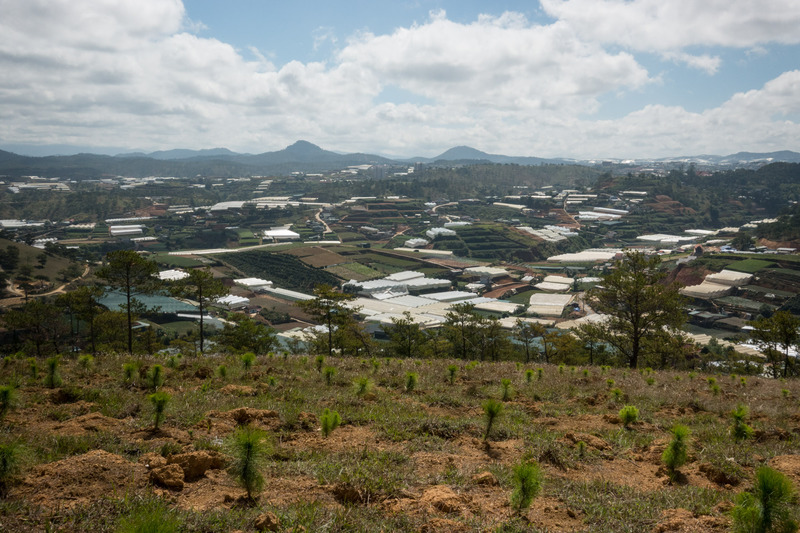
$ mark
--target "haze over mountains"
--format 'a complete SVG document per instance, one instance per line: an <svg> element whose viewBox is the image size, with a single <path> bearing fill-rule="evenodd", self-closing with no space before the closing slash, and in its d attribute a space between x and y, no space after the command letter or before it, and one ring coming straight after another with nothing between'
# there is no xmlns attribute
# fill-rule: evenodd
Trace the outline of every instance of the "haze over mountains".
<svg viewBox="0 0 800 533"><path fill-rule="evenodd" d="M800 163L800 153L791 151L764 153L740 152L724 156L704 155L644 160L603 159L582 161L569 159L491 154L466 146L454 147L433 158L419 157L392 159L378 155L358 153L343 154L323 149L309 142L300 140L282 150L254 154L240 154L224 148L197 150L177 149L147 153L130 153L113 156L92 154L38 157L24 156L0 150L0 173L10 176L36 175L84 178L111 175L145 176L152 175L175 176L216 175L226 176L270 174L289 174L293 172L320 172L340 170L349 166L369 164L386 165L404 165L416 163L435 164L439 163L462 164L490 163L528 165L553 164L597 164L606 161L616 164L635 165L693 163L701 167L730 168L780 162Z"/></svg>

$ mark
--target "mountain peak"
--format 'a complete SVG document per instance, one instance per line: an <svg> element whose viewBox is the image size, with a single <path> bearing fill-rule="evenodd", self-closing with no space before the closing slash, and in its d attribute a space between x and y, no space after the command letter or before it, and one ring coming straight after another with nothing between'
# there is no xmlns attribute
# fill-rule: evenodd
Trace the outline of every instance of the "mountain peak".
<svg viewBox="0 0 800 533"><path fill-rule="evenodd" d="M314 144L304 140L299 140L294 143L285 149L286 152L299 153L307 154L317 152L324 151L320 147Z"/></svg>

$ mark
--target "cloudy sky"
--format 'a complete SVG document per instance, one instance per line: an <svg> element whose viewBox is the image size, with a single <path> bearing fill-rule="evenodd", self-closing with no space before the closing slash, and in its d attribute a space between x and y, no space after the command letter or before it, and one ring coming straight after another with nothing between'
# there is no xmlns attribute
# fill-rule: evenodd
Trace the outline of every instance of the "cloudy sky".
<svg viewBox="0 0 800 533"><path fill-rule="evenodd" d="M466 145L495 154L585 158L606 157L634 158L800 149L800 1L791 0L559 0L481 2L472 0L362 0L282 2L259 0L0 0L0 148L27 154L123 151L226 147L234 151L254 153L278 150L302 138L330 150L402 156L434 156L453 146Z"/></svg>

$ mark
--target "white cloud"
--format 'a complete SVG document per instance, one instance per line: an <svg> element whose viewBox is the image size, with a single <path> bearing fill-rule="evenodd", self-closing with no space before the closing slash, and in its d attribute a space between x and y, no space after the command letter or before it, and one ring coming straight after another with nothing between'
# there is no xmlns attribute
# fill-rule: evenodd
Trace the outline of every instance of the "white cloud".
<svg viewBox="0 0 800 533"><path fill-rule="evenodd" d="M342 47L325 61L274 65L253 48L250 61L230 44L191 33L201 23L189 21L178 0L99 1L0 0L0 140L11 143L110 145L152 150L173 147L204 148L223 145L235 150L255 152L278 149L298 139L308 139L330 149L431 156L454 145L467 144L486 151L540 156L650 156L743 148L787 148L787 139L799 139L797 116L798 72L785 73L757 90L735 95L723 105L702 113L654 104L616 120L592 120L605 95L644 90L657 80L637 60L633 51L645 49L713 74L719 67L719 58L685 47L704 43L724 45L721 27L710 28L708 36L696 36L703 22L713 23L703 8L683 5L686 29L681 26L671 2L553 1L542 2L547 11L562 18L549 25L533 24L520 14L480 15L473 23L455 23L443 12L432 13L427 21L382 35L363 33L335 45ZM744 33L738 46L763 50L763 43L790 40L781 21L770 41L765 31ZM742 29L731 21L747 14L740 2L725 2L732 14L718 13L722 30ZM394 87L409 101L386 101L384 89ZM596 3L611 9L618 17L603 16L593 7ZM608 42L628 49L605 49ZM793 20L795 10L786 10L786 19ZM332 33L317 36L332 43ZM665 26L654 33L656 22Z"/></svg>
<svg viewBox="0 0 800 533"><path fill-rule="evenodd" d="M704 45L746 48L769 42L788 44L800 44L800 3L794 0L554 0L539 0L544 11L575 29L582 37L607 43L615 43L633 50L660 51L678 50L697 45Z"/></svg>

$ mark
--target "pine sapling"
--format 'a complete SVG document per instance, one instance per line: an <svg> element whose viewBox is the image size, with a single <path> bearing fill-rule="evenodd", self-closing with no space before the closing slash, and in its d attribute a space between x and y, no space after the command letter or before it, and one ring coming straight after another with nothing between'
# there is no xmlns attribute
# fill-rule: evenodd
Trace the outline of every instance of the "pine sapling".
<svg viewBox="0 0 800 533"><path fill-rule="evenodd" d="M27 359L28 363L28 366L31 377L34 381L38 379L39 373L39 368L36 359L32 357Z"/></svg>
<svg viewBox="0 0 800 533"><path fill-rule="evenodd" d="M454 364L452 364L447 367L448 373L448 380L451 385L454 384L458 370L458 366Z"/></svg>
<svg viewBox="0 0 800 533"><path fill-rule="evenodd" d="M322 372L325 382L327 386L331 386L333 383L333 379L336 373L336 368L331 366L326 366L328 367L324 367Z"/></svg>
<svg viewBox="0 0 800 533"><path fill-rule="evenodd" d="M148 396L148 398L153 405L154 411L154 431L158 431L161 423L163 422L166 406L171 398L169 394L163 391L158 391Z"/></svg>
<svg viewBox="0 0 800 533"><path fill-rule="evenodd" d="M540 493L542 482L542 475L538 464L531 462L524 462L514 467L512 480L513 486L511 497L511 506L520 515L529 508L533 500Z"/></svg>
<svg viewBox="0 0 800 533"><path fill-rule="evenodd" d="M323 366L324 365L325 359L324 355L319 354L315 359L315 364L317 372L321 374Z"/></svg>
<svg viewBox="0 0 800 533"><path fill-rule="evenodd" d="M94 357L90 354L82 354L78 356L77 361L81 371L83 374L87 374L90 371L94 364Z"/></svg>
<svg viewBox="0 0 800 533"><path fill-rule="evenodd" d="M224 364L220 364L217 369L217 373L221 379L225 380L227 378L228 370L226 365Z"/></svg>
<svg viewBox="0 0 800 533"><path fill-rule="evenodd" d="M792 517L796 502L795 490L789 478L779 472L765 466L758 469L756 473L756 478L752 492L742 492L736 498L735 505L731 511L731 515L733 519L733 531L739 533L797 532L798 524Z"/></svg>
<svg viewBox="0 0 800 533"><path fill-rule="evenodd" d="M128 362L123 364L123 378L124 382L129 384L133 383L137 370L137 365L133 362Z"/></svg>
<svg viewBox="0 0 800 533"><path fill-rule="evenodd" d="M619 412L619 417L625 429L630 429L630 425L634 423L638 420L639 414L639 409L632 405L625 405Z"/></svg>
<svg viewBox="0 0 800 533"><path fill-rule="evenodd" d="M418 384L419 377L418 373L410 372L406 373L405 392L413 392L416 388Z"/></svg>
<svg viewBox="0 0 800 533"><path fill-rule="evenodd" d="M667 468L670 480L674 481L678 473L678 469L685 464L688 458L688 442L689 428L683 425L677 424L671 429L672 439L662 454L662 461Z"/></svg>
<svg viewBox="0 0 800 533"><path fill-rule="evenodd" d="M22 463L22 446L15 442L9 442L5 443L0 443L0 497L5 497L9 486L16 475L21 471Z"/></svg>
<svg viewBox="0 0 800 533"><path fill-rule="evenodd" d="M237 429L229 440L228 447L232 456L232 460L229 472L246 490L248 499L253 502L257 494L264 488L264 478L260 471L265 456L267 452L266 432L248 425Z"/></svg>
<svg viewBox="0 0 800 533"><path fill-rule="evenodd" d="M749 413L748 407L740 403L731 413L733 420L730 430L732 437L737 441L745 440L751 438L754 432L752 428L744 422Z"/></svg>
<svg viewBox="0 0 800 533"><path fill-rule="evenodd" d="M329 410L331 409L325 407L320 417L321 429L323 437L327 438L331 432L341 425L341 418L338 412Z"/></svg>
<svg viewBox="0 0 800 533"><path fill-rule="evenodd" d="M45 378L45 385L49 388L53 388L60 387L63 383L60 373L59 366L60 368L60 359L57 355L46 360L47 370L47 374Z"/></svg>
<svg viewBox="0 0 800 533"><path fill-rule="evenodd" d="M363 397L368 394L371 390L373 385L371 380L366 377L358 377L354 382L354 387L356 396Z"/></svg>
<svg viewBox="0 0 800 533"><path fill-rule="evenodd" d="M543 368L539 367L541 368L537 368L537 380L541 381L543 379L543 375L544 371Z"/></svg>
<svg viewBox="0 0 800 533"><path fill-rule="evenodd" d="M511 384L511 380L507 378L503 378L501 381L501 400L505 402L511 400L513 396L513 390Z"/></svg>
<svg viewBox="0 0 800 533"><path fill-rule="evenodd" d="M240 360L245 371L249 371L252 367L255 362L256 358L255 354L252 352L246 352L240 356Z"/></svg>
<svg viewBox="0 0 800 533"><path fill-rule="evenodd" d="M12 385L4 385L0 387L0 420L3 420L8 412L13 408L16 402L16 391Z"/></svg>
<svg viewBox="0 0 800 533"><path fill-rule="evenodd" d="M165 373L163 367L159 364L155 364L148 372L148 382L151 390L156 391L163 385L165 379L164 374Z"/></svg>
<svg viewBox="0 0 800 533"><path fill-rule="evenodd" d="M532 383L534 375L535 374L533 369L527 369L525 372L526 382L528 383Z"/></svg>
<svg viewBox="0 0 800 533"><path fill-rule="evenodd" d="M504 408L502 403L494 399L488 399L483 405L484 412L486 420L486 428L484 436L484 441L488 441L492 428L495 422L502 413Z"/></svg>

